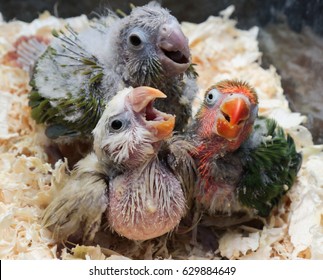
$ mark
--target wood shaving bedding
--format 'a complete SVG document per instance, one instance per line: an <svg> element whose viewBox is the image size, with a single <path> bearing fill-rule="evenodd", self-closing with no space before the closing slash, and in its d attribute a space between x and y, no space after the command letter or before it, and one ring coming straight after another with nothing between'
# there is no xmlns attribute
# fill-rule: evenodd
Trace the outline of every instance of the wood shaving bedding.
<svg viewBox="0 0 323 280"><path fill-rule="evenodd" d="M101 240L100 246L77 246L71 249L65 248L60 252L60 258L65 259L166 258L189 259L218 259L224 257L230 259L323 259L323 146L314 145L309 131L302 125L307 119L299 113L291 113L281 85L280 77L273 66L267 69L261 68L261 55L257 42L258 27L247 30L236 29L236 21L229 19L234 9L231 5L217 17L212 16L200 24L182 23L183 31L189 39L193 60L197 67L200 90L195 102L195 113L207 88L220 80L234 78L248 81L256 90L259 96L259 114L275 118L280 125L294 138L298 150L303 152L303 163L296 183L265 223L261 230L245 226L225 231L220 237L218 249L214 251L203 248L201 244L192 243L190 234L184 235L177 240L167 236L141 243L129 241L110 233L106 234L99 233L97 239ZM51 29L62 29L67 23L77 30L82 30L88 26L89 22L85 16L67 19L59 19L45 13L31 23L26 23L17 21L7 22L0 21L0 206L0 259L48 259L57 258L58 248L49 230L41 228L40 217L56 191L57 186L62 184L67 177L67 162L58 161L54 168L48 164L44 146L48 141L44 135L43 128L35 123L31 118L27 95L30 89L28 74L12 63L6 54L14 49L14 43L20 36L41 35L51 39Z"/></svg>

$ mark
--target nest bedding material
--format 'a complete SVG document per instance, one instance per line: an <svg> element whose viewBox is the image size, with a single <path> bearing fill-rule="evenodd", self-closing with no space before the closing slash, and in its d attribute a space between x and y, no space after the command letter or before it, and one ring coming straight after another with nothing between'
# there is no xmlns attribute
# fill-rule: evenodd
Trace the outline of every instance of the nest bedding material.
<svg viewBox="0 0 323 280"><path fill-rule="evenodd" d="M190 234L177 240L167 235L160 238L139 243L130 241L110 233L99 232L96 239L100 245L88 246L76 246L71 249L66 248L59 250L50 231L42 228L40 218L44 209L67 177L67 162L58 161L54 168L48 163L44 147L47 141L42 128L31 119L27 96L30 89L28 74L17 66L11 56L14 50L16 40L22 36L41 35L51 39L51 29L62 29L67 23L78 31L88 27L90 23L85 16L66 19L59 19L45 13L31 23L15 21L9 22L0 22L0 204L0 259L51 259L59 257L63 259L100 259L129 258L146 259L157 258L202 259L226 258L231 259L323 259L323 146L313 145L311 134L302 124L307 119L299 113L291 112L281 86L280 78L273 66L268 69L261 68L261 54L259 50L257 38L258 28L254 27L249 30L240 30L235 27L236 22L230 18L234 8L230 6L217 17L211 16L205 22L198 24L183 22L182 27L184 32L189 39L193 60L197 64L198 80L200 91L194 105L195 111L203 98L203 94L208 87L223 79L239 79L248 81L256 90L259 96L259 113L273 118L294 138L297 148L303 155L303 163L295 184L269 218L264 221L264 227L260 229L244 226L228 230L221 234L218 241L218 249L211 250L197 243L192 243ZM216 235L209 237L216 239Z"/></svg>

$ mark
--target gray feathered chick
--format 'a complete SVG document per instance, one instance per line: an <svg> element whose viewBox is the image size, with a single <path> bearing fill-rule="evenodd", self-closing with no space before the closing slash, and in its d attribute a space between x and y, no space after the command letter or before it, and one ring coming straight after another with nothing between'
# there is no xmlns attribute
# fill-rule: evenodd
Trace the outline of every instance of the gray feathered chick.
<svg viewBox="0 0 323 280"><path fill-rule="evenodd" d="M134 8L129 16L122 18L115 17L113 22L104 26L98 22L83 32L77 33L67 26L69 32L52 32L56 37L35 65L34 73L31 83L33 89L30 95L30 105L32 109L32 117L39 123L44 123L46 127L46 135L52 139L66 139L71 140L75 136L90 136L102 114L106 103L110 100L116 92L126 87L150 86L161 89L167 96L167 101L158 100L156 106L167 113L176 114L176 130L182 130L191 115L191 103L196 91L195 78L196 74L191 66L188 40L184 35L178 22L169 12L157 3L153 2L141 7Z"/></svg>
<svg viewBox="0 0 323 280"><path fill-rule="evenodd" d="M186 198L191 196L190 192L194 179L194 162L189 153L192 149L191 145L179 138L170 138L175 124L175 117L153 108L153 101L157 98L166 98L164 94L158 90L147 87L126 88L112 98L93 132L94 138L94 151L78 163L68 182L57 196L46 209L43 220L43 225L53 230L58 240L64 240L81 230L83 237L83 241L92 240L100 224L102 213L106 215L110 228L119 234L133 240L145 240L159 236L174 229L186 212Z"/></svg>

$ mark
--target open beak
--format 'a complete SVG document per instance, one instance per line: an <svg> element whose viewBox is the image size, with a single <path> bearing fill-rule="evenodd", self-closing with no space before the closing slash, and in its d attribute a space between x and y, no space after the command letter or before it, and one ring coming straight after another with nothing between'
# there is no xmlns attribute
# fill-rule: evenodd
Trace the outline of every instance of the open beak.
<svg viewBox="0 0 323 280"><path fill-rule="evenodd" d="M234 140L238 138L244 128L245 121L249 118L250 112L250 105L248 101L244 98L240 97L232 97L234 98L229 98L224 101L220 107L222 115L218 118L216 124L216 128L217 134L229 140Z"/></svg>
<svg viewBox="0 0 323 280"><path fill-rule="evenodd" d="M171 23L166 23L161 26L159 30L159 34L157 44L160 50L160 59L164 69L166 75L171 76L180 74L186 71L190 64L190 52L188 42L188 40L183 33L180 26L176 21Z"/></svg>
<svg viewBox="0 0 323 280"><path fill-rule="evenodd" d="M150 87L142 86L133 89L129 96L129 100L134 112L136 112L140 118L144 123L148 130L152 131L157 139L160 140L164 139L168 137L172 134L175 124L175 116L162 112L153 107L153 103L156 98L166 98L167 96L159 90Z"/></svg>

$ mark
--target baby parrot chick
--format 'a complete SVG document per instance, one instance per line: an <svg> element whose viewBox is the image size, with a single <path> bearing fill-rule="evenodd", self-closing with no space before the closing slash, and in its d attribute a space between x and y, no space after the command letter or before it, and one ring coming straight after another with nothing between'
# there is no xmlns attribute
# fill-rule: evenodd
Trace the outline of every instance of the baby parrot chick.
<svg viewBox="0 0 323 280"><path fill-rule="evenodd" d="M39 123L44 123L46 127L46 135L51 139L73 141L74 137L91 137L91 133L102 115L106 103L111 100L115 93L126 87L150 86L158 88L167 95L167 102L163 100L158 100L155 105L165 112L176 115L176 129L181 130L186 124L191 115L191 102L196 92L195 73L192 67L188 40L183 33L177 19L157 3L153 2L144 6L134 8L131 13L123 18L115 16L113 22L102 24L103 20L94 22L93 26L77 34L69 25L66 32L53 32L55 38L44 53L37 60L31 82L32 90L29 97L32 110L32 117Z"/></svg>
<svg viewBox="0 0 323 280"><path fill-rule="evenodd" d="M206 93L204 101L196 116L192 134L197 150L196 161L199 178L197 184L197 200L209 214L221 213L230 215L235 212L244 211L266 217L275 204L276 205L281 197L293 184L301 163L301 155L296 152L293 139L280 128L274 120L261 117L257 118L258 108L257 94L253 88L245 82L225 80L210 88Z"/></svg>
<svg viewBox="0 0 323 280"><path fill-rule="evenodd" d="M78 163L68 182L47 208L44 215L43 224L53 230L58 240L65 240L82 229L83 241L92 240L100 225L102 214L106 216L110 229L129 239L136 240L145 240L162 235L174 229L179 223L186 211L186 204L185 200L189 186L184 183L193 184L192 173L194 162L189 153L193 147L181 138L171 137L175 123L175 116L160 111L153 107L154 100L167 97L161 91L148 87L130 88L118 92L107 105L105 110L93 132L94 142L94 151Z"/></svg>

